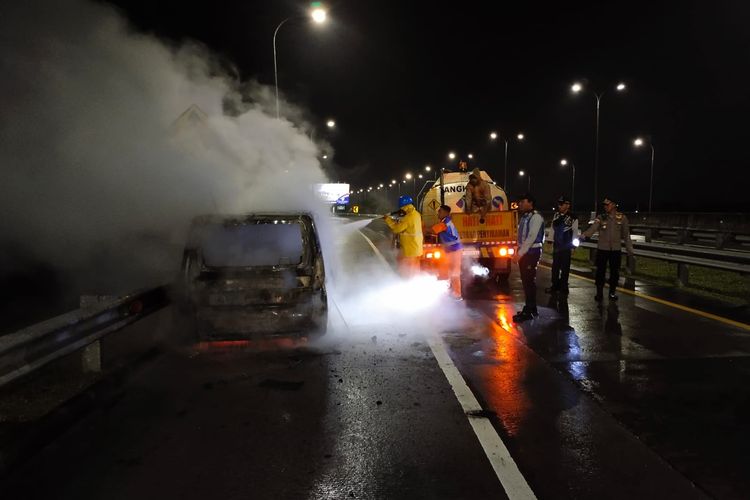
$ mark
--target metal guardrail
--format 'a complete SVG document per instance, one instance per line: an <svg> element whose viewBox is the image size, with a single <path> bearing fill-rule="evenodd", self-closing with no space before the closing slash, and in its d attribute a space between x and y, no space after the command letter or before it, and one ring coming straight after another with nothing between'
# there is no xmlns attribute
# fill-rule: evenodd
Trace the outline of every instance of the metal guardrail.
<svg viewBox="0 0 750 500"><path fill-rule="evenodd" d="M634 257L643 257L677 263L677 280L682 285L687 285L689 281L689 266L693 265L707 268L718 269L739 273L745 275L750 274L750 256L736 255L729 256L718 254L714 251L665 245L659 245L644 243L634 243ZM591 249L589 261L594 262L598 242L594 240L580 243L580 247ZM634 275L636 263L634 259L628 258L626 262L629 272ZM731 261L732 257L740 261ZM624 247L621 252L626 253ZM740 252L730 252L736 254Z"/></svg>
<svg viewBox="0 0 750 500"><path fill-rule="evenodd" d="M656 240L661 240L680 245L702 245L718 249L732 248L750 250L750 234L743 233L721 229L698 228L631 224L631 233L645 236L646 243Z"/></svg>
<svg viewBox="0 0 750 500"><path fill-rule="evenodd" d="M169 303L168 291L166 285L132 293L125 296L96 303L56 317L13 333L0 337L0 387L47 364L92 344L109 334L118 330L160 309Z"/></svg>

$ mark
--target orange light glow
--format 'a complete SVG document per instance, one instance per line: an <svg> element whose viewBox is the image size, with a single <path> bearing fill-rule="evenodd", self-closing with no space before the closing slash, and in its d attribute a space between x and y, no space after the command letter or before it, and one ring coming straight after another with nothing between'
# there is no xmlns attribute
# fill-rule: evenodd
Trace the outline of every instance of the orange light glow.
<svg viewBox="0 0 750 500"><path fill-rule="evenodd" d="M499 255L502 257L507 256L508 252L508 249L505 247L501 247L499 250Z"/></svg>
<svg viewBox="0 0 750 500"><path fill-rule="evenodd" d="M426 256L427 259L432 259L433 257L433 253L427 253Z"/></svg>
<svg viewBox="0 0 750 500"><path fill-rule="evenodd" d="M202 352L223 352L235 350L243 350L264 351L293 348L302 345L306 344L307 340L303 338L298 339L288 338L277 338L275 339L249 340L228 340L206 341L198 342L195 346L196 350Z"/></svg>
<svg viewBox="0 0 750 500"><path fill-rule="evenodd" d="M437 251L435 252L434 253L434 258L436 259L440 259L441 257L441 252Z"/></svg>
<svg viewBox="0 0 750 500"><path fill-rule="evenodd" d="M498 417L510 436L516 436L523 426L532 404L524 387L528 376L529 365L522 341L518 337L518 333L509 318L515 313L511 304L504 302L498 304L495 314L496 319L490 326L491 335L495 345L493 357L499 362L496 375L492 379L489 393L484 395L491 407L502 409L498 413Z"/></svg>
<svg viewBox="0 0 750 500"><path fill-rule="evenodd" d="M509 248L508 250L508 254L510 255L514 255L515 254L515 250L513 248Z"/></svg>

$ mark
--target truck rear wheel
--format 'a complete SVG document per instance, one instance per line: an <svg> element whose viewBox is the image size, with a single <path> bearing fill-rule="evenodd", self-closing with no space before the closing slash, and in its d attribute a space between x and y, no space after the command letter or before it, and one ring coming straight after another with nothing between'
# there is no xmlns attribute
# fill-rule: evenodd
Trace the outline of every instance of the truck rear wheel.
<svg viewBox="0 0 750 500"><path fill-rule="evenodd" d="M504 286L508 284L509 280L510 273L496 273L493 280L496 285L499 286Z"/></svg>

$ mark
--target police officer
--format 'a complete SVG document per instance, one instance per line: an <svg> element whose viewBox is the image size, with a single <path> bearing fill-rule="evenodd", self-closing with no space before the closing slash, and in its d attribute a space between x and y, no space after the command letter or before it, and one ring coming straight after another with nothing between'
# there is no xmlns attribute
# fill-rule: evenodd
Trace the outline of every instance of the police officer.
<svg viewBox="0 0 750 500"><path fill-rule="evenodd" d="M605 198L603 202L604 212L596 217L592 225L581 236L588 238L598 231L598 238L596 262L596 282L597 292L594 300L599 301L603 300L603 289L605 282L606 269L608 265L610 269L609 290L609 299L615 301L617 297L615 292L619 281L619 273L621 262L621 244L623 240L628 254L632 259L633 253L633 248L631 239L628 219L625 215L618 211L616 203L611 198Z"/></svg>
<svg viewBox="0 0 750 500"><path fill-rule="evenodd" d="M526 321L538 316L536 297L536 276L537 266L541 255L544 238L544 220L541 214L535 210L535 198L530 194L526 194L520 197L518 204L519 210L522 214L519 221L517 241L518 247L514 260L518 263L525 296L525 304L522 311L513 316L513 322L519 322Z"/></svg>
<svg viewBox="0 0 750 500"><path fill-rule="evenodd" d="M568 284L572 251L578 243L579 232L577 216L571 212L571 200L563 194L558 200L559 209L555 214L552 221L553 243L552 284L544 291L551 293L559 292L568 295Z"/></svg>

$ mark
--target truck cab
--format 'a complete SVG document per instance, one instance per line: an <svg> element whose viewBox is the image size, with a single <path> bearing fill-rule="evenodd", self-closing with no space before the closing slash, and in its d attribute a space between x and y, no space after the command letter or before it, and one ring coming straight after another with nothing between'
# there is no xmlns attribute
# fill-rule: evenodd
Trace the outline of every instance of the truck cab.
<svg viewBox="0 0 750 500"><path fill-rule="evenodd" d="M432 187L427 191L420 203L420 208L426 235L422 266L442 274L440 261L444 256L435 236L429 236L429 228L439 222L437 212L441 205L450 206L452 219L459 233L464 249L463 254L462 277L466 280L478 277L491 279L497 282L506 281L510 275L512 258L515 252L517 233L517 211L512 209L505 191L497 185L485 171L481 170L481 178L490 185L491 207L482 223L478 213L467 213L465 193L470 173L465 171L453 172L443 172Z"/></svg>

